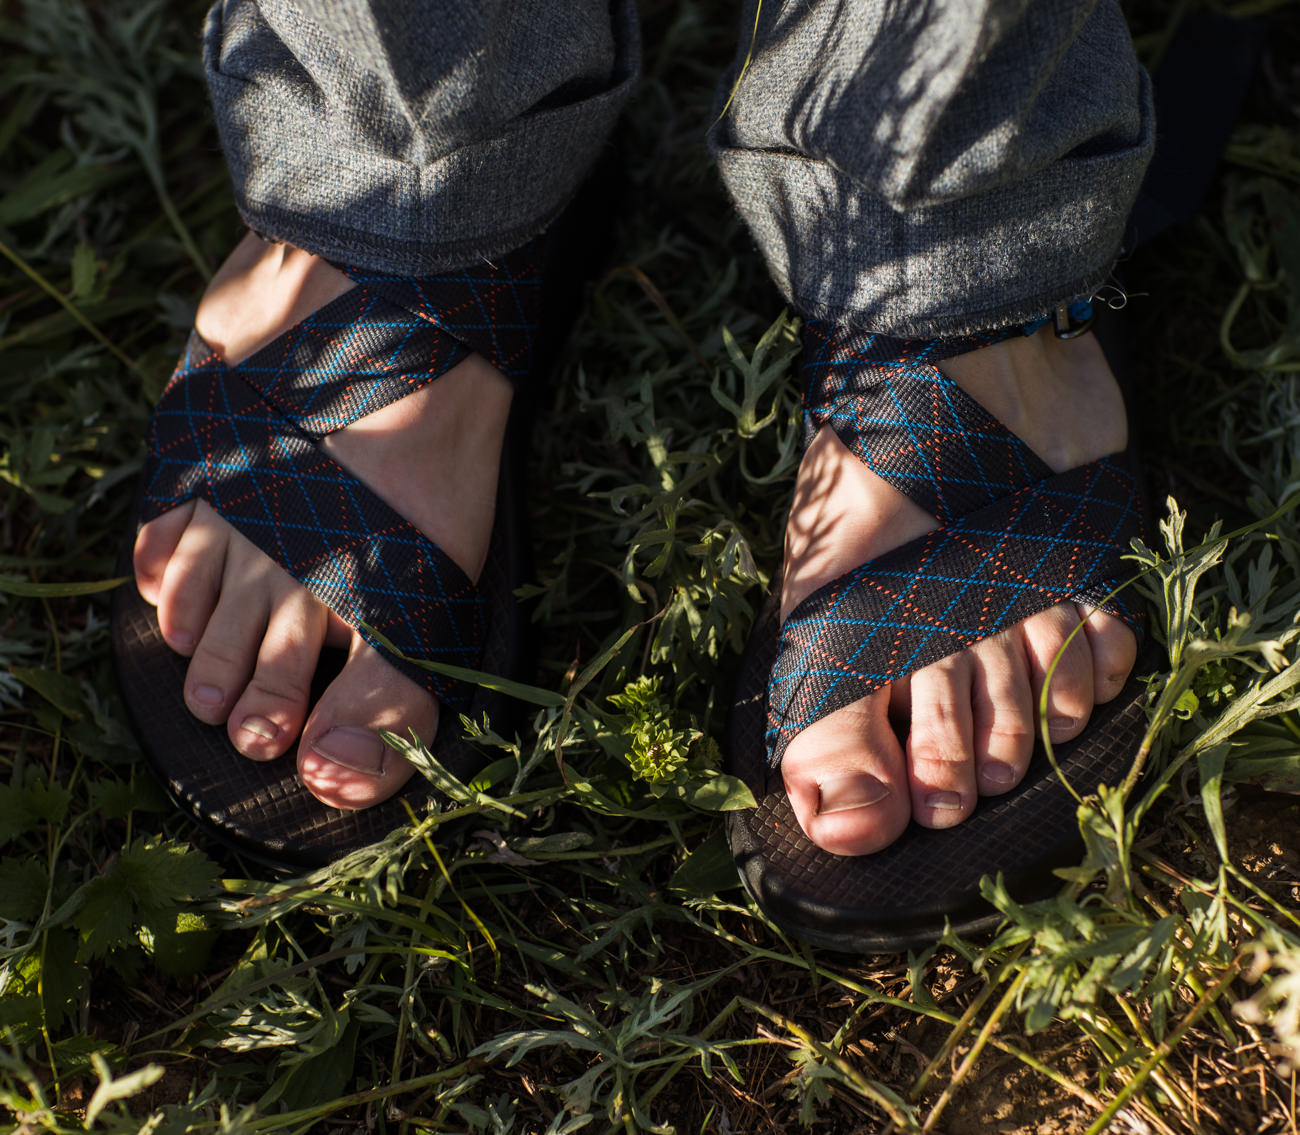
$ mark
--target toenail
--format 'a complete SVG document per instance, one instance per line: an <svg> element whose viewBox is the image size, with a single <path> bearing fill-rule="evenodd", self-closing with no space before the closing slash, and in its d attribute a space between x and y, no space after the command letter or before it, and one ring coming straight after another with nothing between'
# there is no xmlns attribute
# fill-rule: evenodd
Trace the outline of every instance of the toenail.
<svg viewBox="0 0 1300 1135"><path fill-rule="evenodd" d="M274 740L280 730L270 721L259 716L249 716L242 721L239 732L248 734L261 739Z"/></svg>
<svg viewBox="0 0 1300 1135"><path fill-rule="evenodd" d="M998 787L1008 787L1016 781L1017 775L1016 769L1011 765L997 761L988 761L982 764L980 771L982 778L987 782Z"/></svg>
<svg viewBox="0 0 1300 1135"><path fill-rule="evenodd" d="M951 792L934 792L925 798L926 807L936 810L960 810L962 806L962 798L959 793Z"/></svg>
<svg viewBox="0 0 1300 1135"><path fill-rule="evenodd" d="M191 695L194 702L206 707L217 707L221 705L224 699L224 694L220 689L209 685L199 685L192 688Z"/></svg>
<svg viewBox="0 0 1300 1135"><path fill-rule="evenodd" d="M1077 718L1058 716L1050 719L1050 728L1052 732L1059 734L1067 733L1073 729L1077 724Z"/></svg>
<svg viewBox="0 0 1300 1135"><path fill-rule="evenodd" d="M334 763L368 775L377 776L384 775L387 749L380 737L370 730L348 727L337 727L330 730L311 744L312 749L321 756Z"/></svg>
<svg viewBox="0 0 1300 1135"><path fill-rule="evenodd" d="M816 815L825 815L874 805L889 795L889 788L875 777L867 774L848 774L824 780L819 787L819 802Z"/></svg>

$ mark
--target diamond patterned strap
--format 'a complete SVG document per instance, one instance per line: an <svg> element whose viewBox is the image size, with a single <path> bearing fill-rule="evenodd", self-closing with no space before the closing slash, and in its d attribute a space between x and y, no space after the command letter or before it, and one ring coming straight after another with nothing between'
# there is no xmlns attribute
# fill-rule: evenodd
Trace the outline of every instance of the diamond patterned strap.
<svg viewBox="0 0 1300 1135"><path fill-rule="evenodd" d="M435 380L470 353L468 346L393 304L363 285L348 291L227 372L254 390L274 412L314 440L340 429ZM217 354L200 339L200 350Z"/></svg>
<svg viewBox="0 0 1300 1135"><path fill-rule="evenodd" d="M519 249L489 262L484 259L469 267L444 274L419 278L384 276L347 266L339 266L344 273L400 308L432 324L483 356L516 384L530 374L532 344L541 309L543 238L537 238Z"/></svg>
<svg viewBox="0 0 1300 1135"><path fill-rule="evenodd" d="M906 342L810 320L805 329L805 353L802 365L806 429L810 436L823 425L830 425L848 449L871 469L944 524L1052 474L1034 452L932 364L936 361L998 342L1020 332L1016 328L958 340Z"/></svg>
<svg viewBox="0 0 1300 1135"><path fill-rule="evenodd" d="M1104 458L1029 487L841 576L804 599L785 621L768 694L768 744L774 766L795 734L812 723L890 683L1062 601L1081 600L1097 605L1110 589L1103 582L1117 577L1127 535L1136 532L1140 521L1135 476L1119 458ZM1106 607L1127 620L1133 616L1123 604L1109 603Z"/></svg>
<svg viewBox="0 0 1300 1135"><path fill-rule="evenodd" d="M479 664L484 624L481 598L472 582L443 551L318 448L320 438L433 381L475 349L517 379L527 372L539 297L535 256L516 254L499 265L427 281L365 277L358 285L240 364L231 368L194 332L150 422L141 521L148 521L190 499L201 498L382 652L388 661L456 710L467 706L471 688L406 662L364 628L371 627L407 656L472 668ZM419 312L391 299L420 297ZM427 305L446 301L447 316ZM515 278L516 267L533 275Z"/></svg>
<svg viewBox="0 0 1300 1135"><path fill-rule="evenodd" d="M1121 572L1120 555L1142 524L1137 478L1123 455L1101 459L1056 475L1026 446L926 360L959 353L980 343L911 345L863 333L844 333L813 323L807 336L805 403L812 430L826 423L876 473L937 517L938 530L844 574L804 599L786 620L768 690L767 745L771 766L778 765L791 739L814 722L888 684L1060 602L1072 600L1106 608L1136 627L1140 616L1117 598L1103 603ZM882 362L874 355L891 350L904 354Z"/></svg>

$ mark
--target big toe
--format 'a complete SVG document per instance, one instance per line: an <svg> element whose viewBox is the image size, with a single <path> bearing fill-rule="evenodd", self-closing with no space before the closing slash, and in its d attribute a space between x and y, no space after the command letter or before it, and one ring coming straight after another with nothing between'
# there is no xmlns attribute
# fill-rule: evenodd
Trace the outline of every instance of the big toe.
<svg viewBox="0 0 1300 1135"><path fill-rule="evenodd" d="M438 725L438 705L433 696L385 662L374 650L356 638L345 667L323 693L303 728L297 762L300 779L319 800L338 809L355 810L370 807L391 797L402 788L414 771L411 765L381 739L381 729L404 735L412 729L423 742L431 743Z"/></svg>
<svg viewBox="0 0 1300 1135"><path fill-rule="evenodd" d="M894 842L906 828L911 814L904 753L888 720L888 690L879 691L858 702L840 709L800 732L791 742L782 759L782 774L794 813L807 836L822 849L837 855L853 856L874 853Z"/></svg>

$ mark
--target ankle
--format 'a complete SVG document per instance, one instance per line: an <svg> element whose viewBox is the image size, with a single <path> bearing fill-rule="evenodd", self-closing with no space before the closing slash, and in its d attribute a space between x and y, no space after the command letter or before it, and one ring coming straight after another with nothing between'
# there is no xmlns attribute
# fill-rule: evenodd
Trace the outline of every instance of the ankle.
<svg viewBox="0 0 1300 1135"><path fill-rule="evenodd" d="M1127 446L1127 423L1122 395L1097 340L1090 334L1066 340L1056 338L1048 328L1029 336L1014 337L973 352L941 361L938 368L1025 442L1057 473L1123 449Z"/></svg>
<svg viewBox="0 0 1300 1135"><path fill-rule="evenodd" d="M250 232L242 239L215 274L198 306L195 322L196 331L231 365L237 365L276 337L353 287L353 283L325 260L293 246L268 242Z"/></svg>

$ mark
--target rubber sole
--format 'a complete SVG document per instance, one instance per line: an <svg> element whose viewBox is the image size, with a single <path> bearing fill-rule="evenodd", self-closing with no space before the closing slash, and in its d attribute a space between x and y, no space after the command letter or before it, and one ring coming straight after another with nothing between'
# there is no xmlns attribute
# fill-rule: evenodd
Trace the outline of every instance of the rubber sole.
<svg viewBox="0 0 1300 1135"><path fill-rule="evenodd" d="M779 632L778 602L774 596L764 607L750 639L729 724L728 771L744 780L756 798L758 808L728 814L731 848L744 886L767 917L790 935L822 947L859 954L900 952L930 945L942 936L947 925L964 936L991 931L1003 917L980 896L980 879L1002 874L1009 893L1021 903L1049 896L1063 885L1053 870L1078 863L1083 847L1076 819L1077 802L1058 777L1040 742L1022 784L1004 796L982 798L971 816L957 827L936 831L912 823L894 844L872 855L846 858L826 852L808 840L793 812L779 772L768 769L765 740L767 682L776 658ZM1099 785L1120 783L1137 751L1146 725L1144 686L1132 678L1117 698L1095 709L1083 736L1053 749L1062 774L1081 796L1094 792ZM1156 660L1148 653L1134 673L1149 672Z"/></svg>

